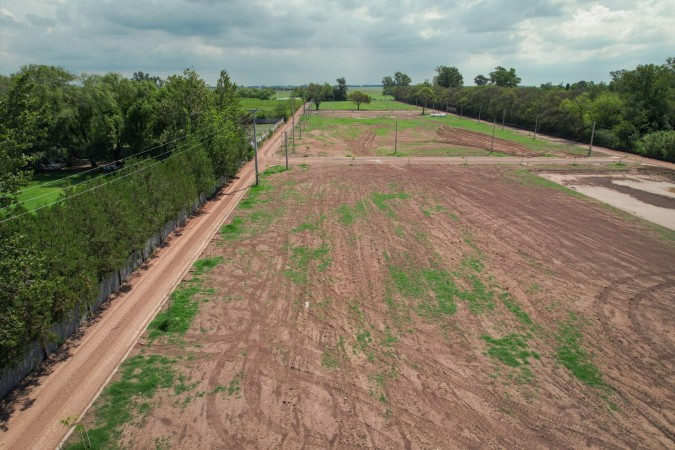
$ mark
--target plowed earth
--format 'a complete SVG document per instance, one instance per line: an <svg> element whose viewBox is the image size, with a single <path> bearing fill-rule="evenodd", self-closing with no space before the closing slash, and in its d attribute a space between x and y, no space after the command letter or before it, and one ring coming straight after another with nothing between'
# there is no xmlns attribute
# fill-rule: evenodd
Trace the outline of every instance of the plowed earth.
<svg viewBox="0 0 675 450"><path fill-rule="evenodd" d="M464 146L490 150L515 156L540 156L537 153L530 150L524 146L508 140L496 138L492 141L492 137L484 134L449 126L442 126L437 130L437 134L441 137L442 141L452 145Z"/></svg>
<svg viewBox="0 0 675 450"><path fill-rule="evenodd" d="M139 342L132 354L161 354L177 360L174 369L189 389L159 389L146 415L122 429L120 446L146 449L161 443L176 448L578 448L587 447L672 448L675 444L675 346L673 302L675 295L675 247L656 236L642 222L628 222L591 200L576 198L561 191L523 183L518 172L496 167L457 167L323 166L294 170L271 176L257 206L237 211L242 233L213 239L202 256L222 256L224 261L199 279L212 295L200 301L198 314L184 338ZM570 357L597 378L585 383L570 370Z"/></svg>

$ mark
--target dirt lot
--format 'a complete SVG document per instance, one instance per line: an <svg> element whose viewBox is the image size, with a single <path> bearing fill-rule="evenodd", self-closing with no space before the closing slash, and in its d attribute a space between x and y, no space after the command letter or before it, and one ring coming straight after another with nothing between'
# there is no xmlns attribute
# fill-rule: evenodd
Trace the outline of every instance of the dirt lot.
<svg viewBox="0 0 675 450"><path fill-rule="evenodd" d="M165 383L149 396L133 399L127 408L134 417L120 428L119 444L133 448L358 448L575 448L589 447L672 448L675 443L675 343L672 300L675 296L675 245L639 221L628 221L594 201L577 198L564 191L545 187L523 170L478 166L316 166L272 175L225 231L211 242L201 257L213 268L189 274L180 289L193 289L196 316L185 334L158 332L140 341L130 359L147 362L146 370L127 365L114 378L131 383L147 379L147 373L164 374ZM102 396L93 409L103 411L108 397ZM90 414L85 422L92 431L97 425Z"/></svg>
<svg viewBox="0 0 675 450"><path fill-rule="evenodd" d="M396 145L398 156L439 156L462 157L485 156L513 156L524 157L547 156L584 158L588 152L574 143L540 136L535 140L518 130L495 128L494 143L492 139L493 128L492 124L451 115L441 117L421 116L418 111L314 111L309 114L308 125L302 135L302 140L297 133L295 153L305 156L344 156L367 157L392 155ZM596 150L593 156L607 156L602 152Z"/></svg>
<svg viewBox="0 0 675 450"><path fill-rule="evenodd" d="M656 171L652 170L641 173L597 174L580 174L558 173L542 174L542 176L625 211L675 231L675 173L670 171Z"/></svg>

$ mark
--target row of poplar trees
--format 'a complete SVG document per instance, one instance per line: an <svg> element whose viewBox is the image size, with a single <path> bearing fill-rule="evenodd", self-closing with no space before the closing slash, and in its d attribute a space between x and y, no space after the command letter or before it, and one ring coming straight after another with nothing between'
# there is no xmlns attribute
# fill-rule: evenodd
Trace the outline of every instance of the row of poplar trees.
<svg viewBox="0 0 675 450"><path fill-rule="evenodd" d="M0 82L0 201L0 368L13 365L32 342L53 342L56 337L49 331L77 308L84 310L95 300L101 280L124 265L129 255L138 250L169 221L177 218L181 211L190 211L200 193L212 192L219 178L233 176L250 153L245 127L246 115L240 106L235 85L223 70L215 89L210 89L192 68L163 80L138 72L130 80L117 74L75 76L58 67L28 66ZM123 158L125 163L116 172L96 172L99 176L64 191L61 202L29 213L18 203L15 194L25 183L35 162L54 158L65 162L88 161L90 166Z"/></svg>

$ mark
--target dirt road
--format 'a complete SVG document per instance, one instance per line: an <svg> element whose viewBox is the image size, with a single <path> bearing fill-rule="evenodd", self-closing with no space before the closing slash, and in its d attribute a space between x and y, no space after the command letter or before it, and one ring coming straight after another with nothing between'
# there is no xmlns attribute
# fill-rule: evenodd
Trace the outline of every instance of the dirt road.
<svg viewBox="0 0 675 450"><path fill-rule="evenodd" d="M569 165L573 164L594 165L604 165L619 162L620 156L590 158L573 158L535 157L531 158L511 157L435 157L431 156L405 157L305 157L294 155L290 158L291 164L328 165L361 165L366 164L403 166L409 164L429 164L436 165L440 164L455 165L465 164L470 165L512 165L516 164L529 165ZM279 164L283 163L282 159L278 157L274 160Z"/></svg>
<svg viewBox="0 0 675 450"><path fill-rule="evenodd" d="M13 394L15 401L3 403L4 422L0 424L0 449L47 449L57 447L69 430L58 422L66 416L81 416L105 385L158 310L244 194L254 180L254 164L252 160L242 168L237 179L232 183L214 200L205 205L201 214L191 220L180 232L180 238L174 236L166 247L159 249L155 258L150 260L147 269L132 276L126 293L119 295L95 321L83 331L78 341L67 344L70 354L48 364L47 374L27 380L22 391ZM271 138L263 144L260 150L260 167L266 167L265 159L282 143L284 130L291 128L287 123Z"/></svg>

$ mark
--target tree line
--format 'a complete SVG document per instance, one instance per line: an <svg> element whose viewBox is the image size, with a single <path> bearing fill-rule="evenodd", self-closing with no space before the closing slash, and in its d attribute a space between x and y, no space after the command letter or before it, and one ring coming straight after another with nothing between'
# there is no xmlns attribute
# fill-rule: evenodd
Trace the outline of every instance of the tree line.
<svg viewBox="0 0 675 450"><path fill-rule="evenodd" d="M193 69L160 81L139 75L129 80L115 74L75 77L59 67L28 66L3 81L1 86L0 159L3 165L0 193L6 204L0 215L0 368L11 365L32 341L49 342L55 339L49 330L78 308L85 311L95 299L100 281L123 266L131 254L143 249L147 240L183 211L191 211L199 194L212 192L219 178L233 176L251 152L245 128L249 118L240 106L236 87L224 70L212 91ZM86 158L93 162L129 155L121 169L66 190L62 195L61 202L30 213L18 205L10 206L16 192L25 181L32 164L46 157ZM4 169L12 166L9 178ZM143 151L156 146L152 152Z"/></svg>
<svg viewBox="0 0 675 450"><path fill-rule="evenodd" d="M675 58L668 58L664 64L639 65L634 69L610 72L610 83L581 81L564 85L543 84L539 87L520 87L521 79L514 68L497 67L487 76L479 75L474 78L475 86L464 86L462 75L456 67L439 66L433 79L414 85L410 77L400 72L382 78L383 95L390 95L396 100L427 107L431 106L497 122L504 121L513 126L538 130L550 134L585 142L589 142L595 124L594 143L611 148L631 151L675 162Z"/></svg>

